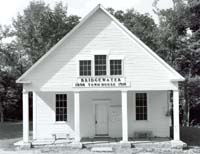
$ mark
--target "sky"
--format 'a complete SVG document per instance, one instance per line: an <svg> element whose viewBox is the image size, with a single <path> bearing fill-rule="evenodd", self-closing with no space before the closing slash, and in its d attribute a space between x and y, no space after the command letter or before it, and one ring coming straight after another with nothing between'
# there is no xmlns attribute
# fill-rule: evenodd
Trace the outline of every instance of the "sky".
<svg viewBox="0 0 200 154"><path fill-rule="evenodd" d="M102 4L105 8L110 7L114 8L116 10L120 10L118 9L125 10L130 8L134 8L137 11L141 13L149 13L156 21L156 15L153 13L152 8L153 10L152 4L154 0L42 0L47 4L48 4L52 7L57 3L55 2L63 1L63 4L67 4L68 6L68 13L70 14L74 14L83 17L98 4ZM28 5L31 0L0 0L0 24L3 25L7 25L12 23L12 18L16 17L18 13L22 13L23 11ZM163 9L172 7L172 0L160 0L158 4L158 7Z"/></svg>

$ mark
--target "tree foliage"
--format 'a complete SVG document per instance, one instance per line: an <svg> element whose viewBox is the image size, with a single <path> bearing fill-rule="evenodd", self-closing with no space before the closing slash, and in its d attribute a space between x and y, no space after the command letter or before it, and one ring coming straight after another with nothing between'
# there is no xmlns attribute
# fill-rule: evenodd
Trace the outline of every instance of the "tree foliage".
<svg viewBox="0 0 200 154"><path fill-rule="evenodd" d="M32 1L22 14L18 14L17 18L13 20L13 25L8 27L4 26L5 27L0 26L0 117L2 122L5 116L7 121L10 118L21 119L21 104L22 100L21 91L22 89L20 84L15 83L16 79L21 75L35 62L43 55L53 46L66 34L79 22L79 17L75 15L67 16L67 7L62 4L61 2L56 4L52 10L48 5L41 1ZM11 40L6 43L6 39Z"/></svg>
<svg viewBox="0 0 200 154"><path fill-rule="evenodd" d="M190 112L191 108L197 106L199 103L200 96L197 89L199 89L199 71L200 67L199 62L200 58L199 53L200 46L199 37L199 20L200 16L199 11L199 2L194 0L173 0L173 8L163 10L155 9L157 14L159 18L159 33L160 47L157 51L159 55L180 73L185 77L185 82L182 83L180 87L181 91L181 102L183 117L182 121L183 125L189 126L189 125L192 120L190 117ZM155 5L160 0L155 0Z"/></svg>
<svg viewBox="0 0 200 154"><path fill-rule="evenodd" d="M21 49L28 54L30 62L33 63L36 61L54 45L67 33L79 22L79 17L74 15L67 16L67 7L62 4L61 2L56 4L56 5L53 10L47 5L43 2L39 1L32 1L29 6L25 9L23 14L21 15L19 14L17 18L13 21L14 33L14 34L17 38L17 42L20 46Z"/></svg>
<svg viewBox="0 0 200 154"><path fill-rule="evenodd" d="M133 9L129 9L125 11L119 10L115 11L114 9L110 8L108 8L108 11L113 15L122 23L133 33L150 47L151 49L156 50L158 46L157 41L158 43L157 33L158 35L158 30L157 26L154 21L152 17L148 14L141 14L137 12Z"/></svg>
<svg viewBox="0 0 200 154"><path fill-rule="evenodd" d="M21 117L17 114L20 112L15 112L11 114L10 109L12 108L17 109L15 108L20 108L21 98L21 86L17 85L15 82L16 78L22 73L20 72L19 71L20 63L19 63L21 59L20 60L19 54L16 50L16 45L14 42L10 43L3 43L3 38L9 37L11 34L10 30L8 27L4 28L1 27L1 31L0 33L1 37L0 54L0 100L0 116L1 120L0 121L4 121L4 113L6 113L10 112L10 115L14 116L13 117L13 118L17 117ZM4 112L7 110L9 112Z"/></svg>

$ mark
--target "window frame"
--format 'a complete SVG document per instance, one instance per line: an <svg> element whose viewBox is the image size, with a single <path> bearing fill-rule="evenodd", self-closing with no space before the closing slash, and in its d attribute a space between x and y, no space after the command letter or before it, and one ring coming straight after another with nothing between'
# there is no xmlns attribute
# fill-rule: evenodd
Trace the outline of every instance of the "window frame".
<svg viewBox="0 0 200 154"><path fill-rule="evenodd" d="M97 54L95 55L94 56L94 66L92 67L94 67L93 71L95 71L93 73L95 77L109 76L110 75L109 72L108 68L109 69L108 55L104 54ZM106 70L105 68L106 74L104 75L96 75L96 68L95 59L96 61L95 56L106 56L106 60L105 58L106 64L105 63L106 66Z"/></svg>
<svg viewBox="0 0 200 154"><path fill-rule="evenodd" d="M56 93L54 94L55 106L54 104L55 110L54 109L55 113L54 111L55 114L54 115L55 123L62 123L60 124L69 122L69 104L68 99L69 101L69 95L66 93ZM65 122L65 120L61 121L59 121L61 120L57 121L56 116L57 116L57 112L56 111L57 107L56 104L57 106L57 101L56 96L59 95L66 95L66 115L67 117Z"/></svg>
<svg viewBox="0 0 200 154"><path fill-rule="evenodd" d="M109 55L108 59L109 63L109 75L112 77L123 77L124 75L124 62L125 56L123 55ZM121 69L122 72L121 73L123 74L119 75L111 75L110 65L110 61L112 60L121 60L121 67L122 71Z"/></svg>
<svg viewBox="0 0 200 154"><path fill-rule="evenodd" d="M148 106L149 100L149 96L148 92L137 92L135 94L135 108L134 106L135 110L134 108L135 112L135 120L138 121L148 121L149 119L149 115L150 117L149 112L149 104ZM144 94L145 93L146 95L146 109L147 107L146 115L146 119L137 119L137 101L136 103L137 99L137 94ZM142 107L144 108L144 106L139 106Z"/></svg>
<svg viewBox="0 0 200 154"><path fill-rule="evenodd" d="M121 59L109 59L109 66L110 68L109 69L110 73L109 71L110 75L111 76L122 76L123 74L123 60ZM111 70L112 72L111 67L111 61L121 61L121 74L111 74Z"/></svg>
<svg viewBox="0 0 200 154"><path fill-rule="evenodd" d="M93 68L93 64L92 60L88 59L82 60L81 58L78 63L78 69L79 67L78 72L78 76L81 77L90 77L94 74L93 73L92 70L93 72L92 66ZM81 75L80 72L81 74L80 63L82 61L90 61L90 67L91 71L90 69L90 75Z"/></svg>

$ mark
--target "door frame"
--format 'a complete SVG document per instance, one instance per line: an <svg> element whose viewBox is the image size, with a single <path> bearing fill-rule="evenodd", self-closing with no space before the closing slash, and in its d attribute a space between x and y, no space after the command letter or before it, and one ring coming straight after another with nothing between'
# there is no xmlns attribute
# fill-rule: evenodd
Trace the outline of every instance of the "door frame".
<svg viewBox="0 0 200 154"><path fill-rule="evenodd" d="M93 104L93 108L94 118L93 122L94 124L94 136L97 136L99 134L96 134L96 123L95 125L96 117L96 105L99 104L105 104L106 105L108 114L107 115L107 132L108 132L107 136L109 136L109 113L110 99L96 99L92 100Z"/></svg>

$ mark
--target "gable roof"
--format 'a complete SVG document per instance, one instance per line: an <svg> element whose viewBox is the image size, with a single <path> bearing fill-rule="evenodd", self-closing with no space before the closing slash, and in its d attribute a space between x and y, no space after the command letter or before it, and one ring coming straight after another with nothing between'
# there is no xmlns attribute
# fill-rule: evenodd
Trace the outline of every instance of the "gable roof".
<svg viewBox="0 0 200 154"><path fill-rule="evenodd" d="M109 17L111 18L111 20L115 22L121 29L122 30L137 43L142 47L155 59L159 62L177 77L172 81L184 81L184 78L176 71L162 59L155 53L146 45L137 37L131 32L122 24L113 16L100 4L98 4L91 12L82 19L80 23L76 26L67 34L57 43L45 54L35 63L22 75L15 81L18 83L30 83L32 82L23 80L27 75L28 74L34 69L47 57L54 51L55 51L57 47L58 47L82 25L94 14L100 9L101 10Z"/></svg>

